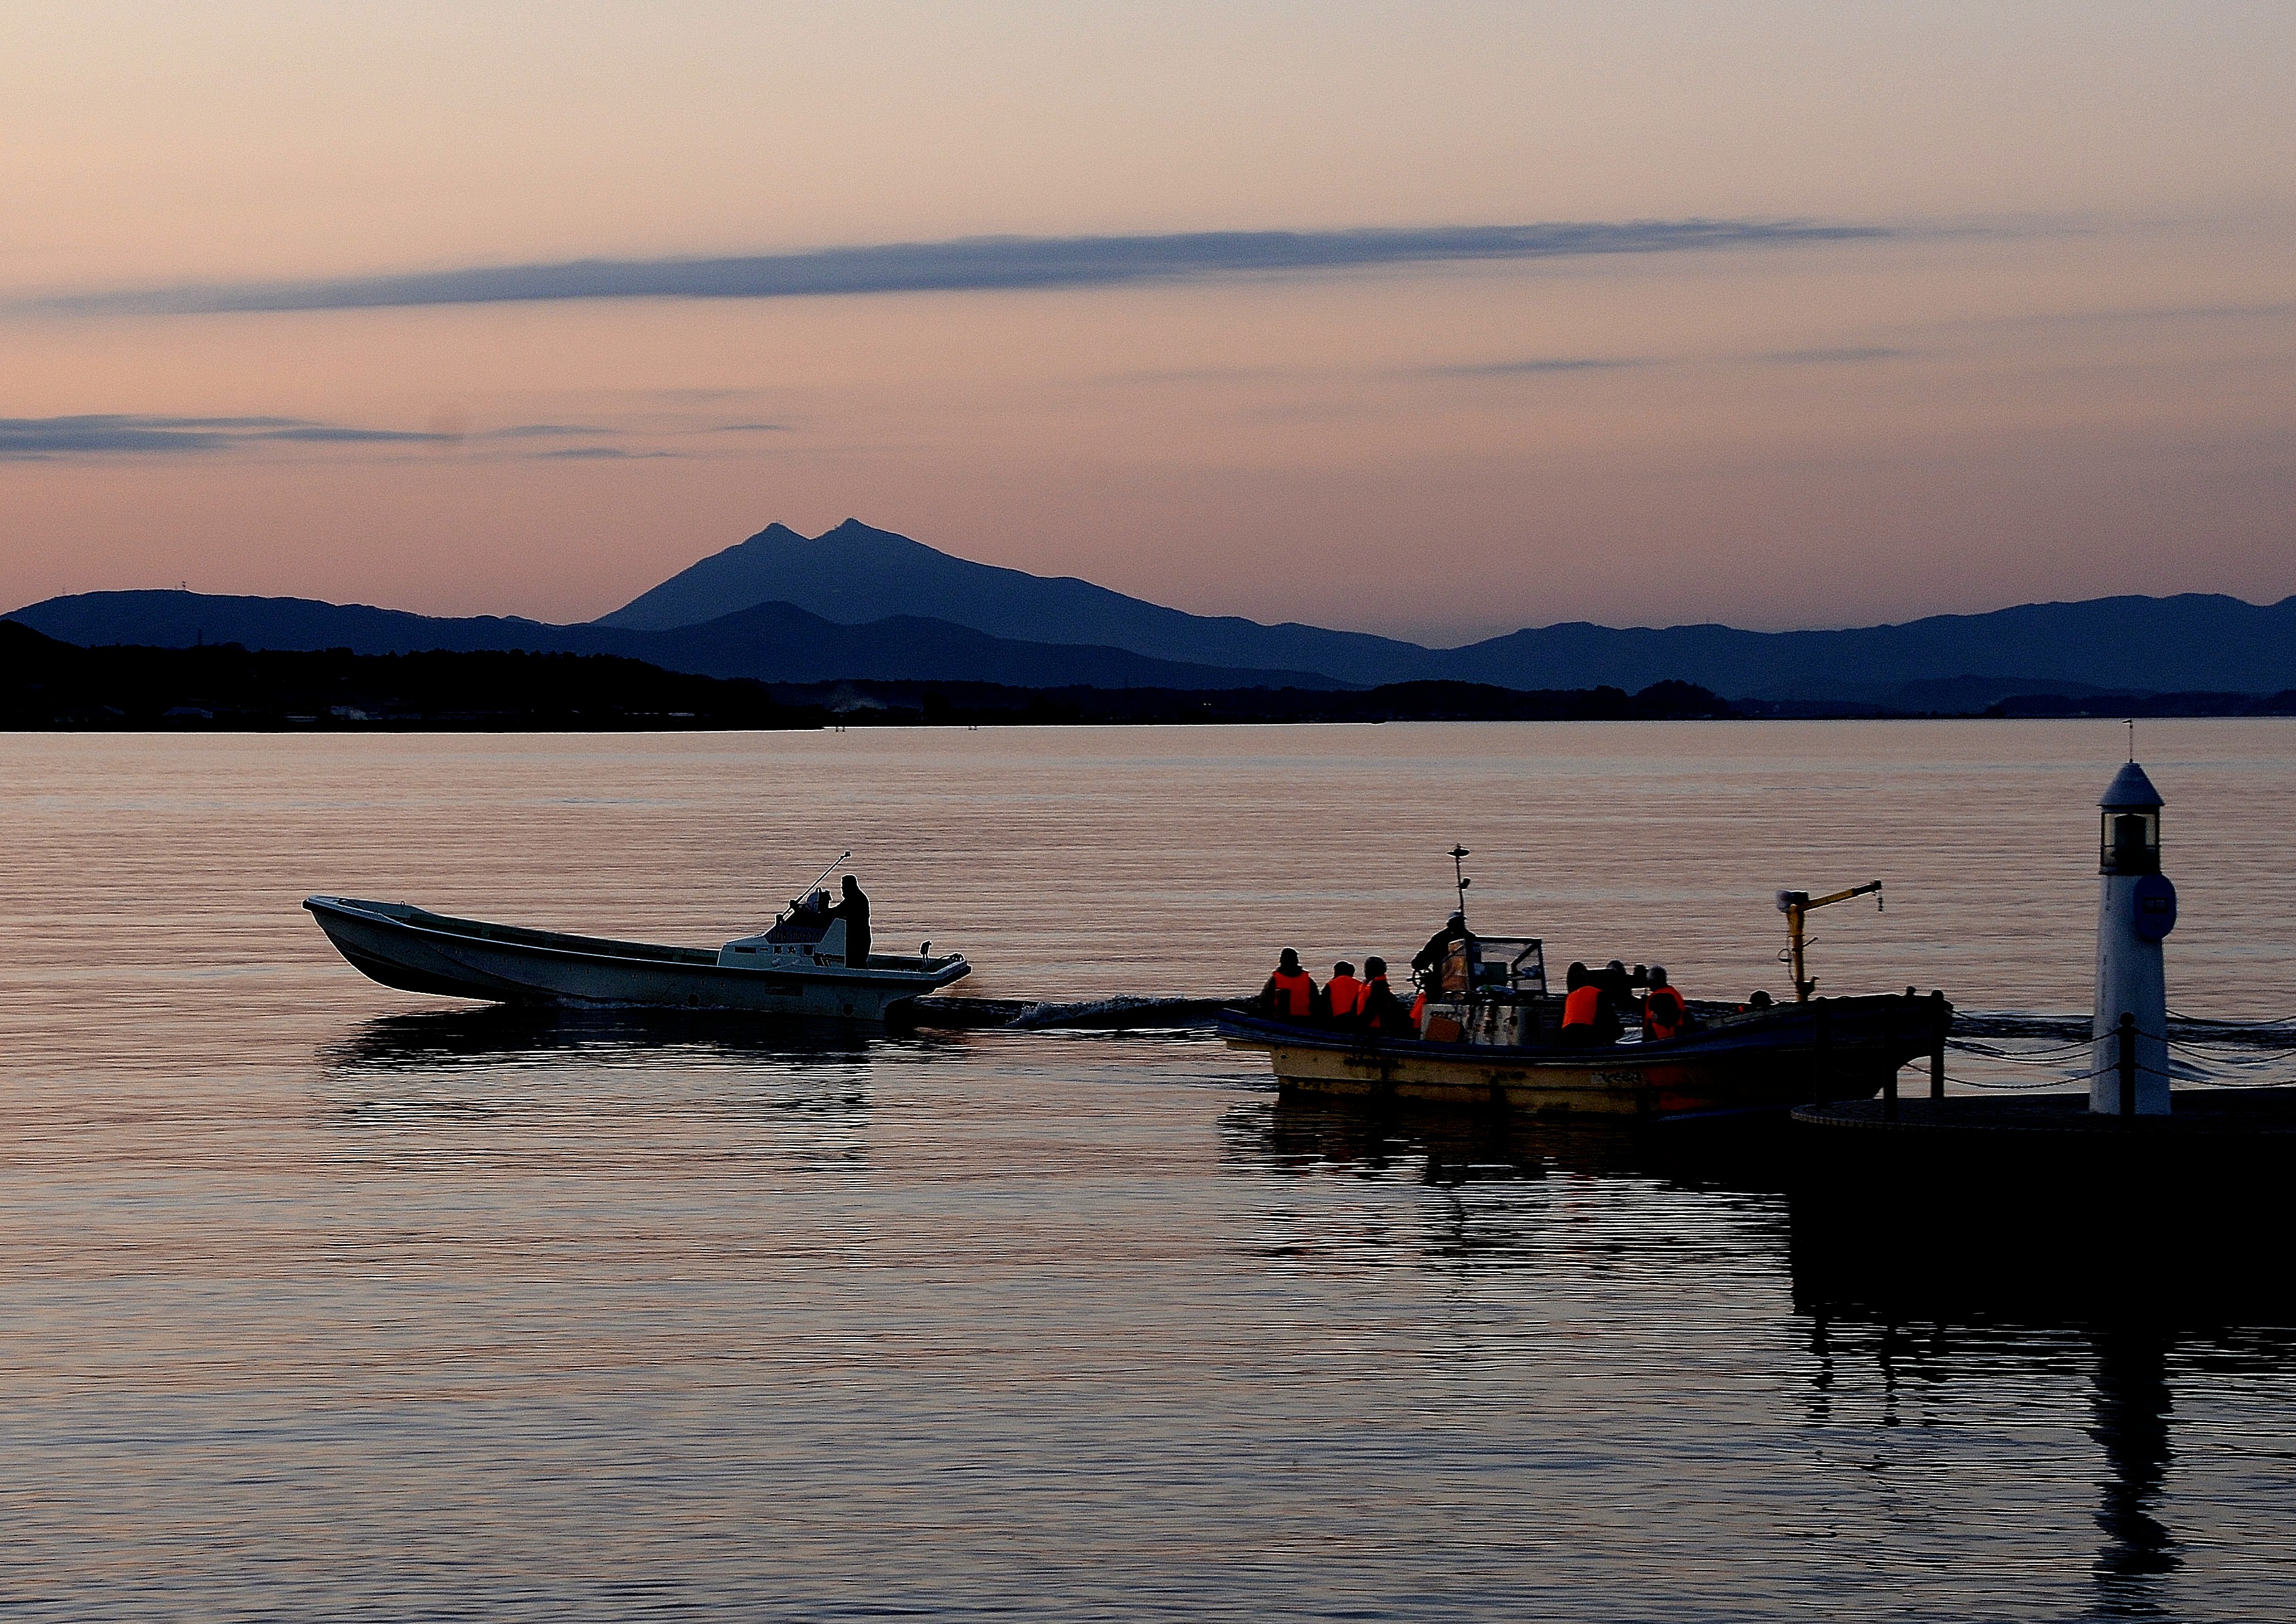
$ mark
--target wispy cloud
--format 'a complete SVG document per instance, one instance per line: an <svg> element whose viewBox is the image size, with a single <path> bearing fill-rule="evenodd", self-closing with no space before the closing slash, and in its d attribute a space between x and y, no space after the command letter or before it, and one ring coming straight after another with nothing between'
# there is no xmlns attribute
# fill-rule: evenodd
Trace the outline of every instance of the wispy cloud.
<svg viewBox="0 0 2296 1624"><path fill-rule="evenodd" d="M453 434L369 429L280 417L198 417L102 413L42 418L0 418L0 461L45 460L74 455L185 455L218 452L264 443L343 444L455 443Z"/></svg>
<svg viewBox="0 0 2296 1624"><path fill-rule="evenodd" d="M1371 267L1823 243L1891 236L1890 228L1793 220L1694 219L1299 232L1226 232L1068 238L979 237L933 242L866 245L748 257L579 261L303 281L209 284L71 295L17 308L82 314L176 314L345 309L605 299L750 299L869 293L1037 289L1193 280L1257 274L1302 274Z"/></svg>
<svg viewBox="0 0 2296 1624"><path fill-rule="evenodd" d="M2176 324L2243 324L2253 322L2284 322L2296 317L2296 300L2251 304L2202 304L2178 306L2121 307L2089 309L2035 312L1971 319L1953 324L1981 330L2083 328L2102 325Z"/></svg>
<svg viewBox="0 0 2296 1624"><path fill-rule="evenodd" d="M768 433L794 431L793 425L779 422L758 422L717 425L705 431L714 433Z"/></svg>
<svg viewBox="0 0 2296 1624"><path fill-rule="evenodd" d="M532 423L509 426L487 431L485 438L501 439L522 439L605 437L619 433L619 430L592 425Z"/></svg>
<svg viewBox="0 0 2296 1624"><path fill-rule="evenodd" d="M268 431L249 438L308 443L455 443L461 437L453 433L380 430L319 424L308 424Z"/></svg>
<svg viewBox="0 0 2296 1624"><path fill-rule="evenodd" d="M1090 381L1102 383L1157 385L1191 385L1206 382L1221 383L1257 382L1275 380L1296 380L1314 374L1292 366L1250 366L1210 365L1192 367L1142 369L1100 374Z"/></svg>
<svg viewBox="0 0 2296 1624"><path fill-rule="evenodd" d="M1901 358L1912 353L1898 348L1869 346L1814 349L1774 352L1764 355L1761 359L1775 364L1792 365L1845 364Z"/></svg>
<svg viewBox="0 0 2296 1624"><path fill-rule="evenodd" d="M732 401L754 399L767 393L765 390L755 388L678 388L617 391L621 395L646 402L681 406L702 406Z"/></svg>
<svg viewBox="0 0 2296 1624"><path fill-rule="evenodd" d="M613 447L579 447L534 454L537 460L646 460L670 457L677 454L661 450L633 451Z"/></svg>
<svg viewBox="0 0 2296 1624"><path fill-rule="evenodd" d="M1639 358L1583 357L1537 357L1522 359L1439 366L1421 369L1421 375L1445 377L1496 377L1552 373L1564 373L1631 368L1649 364Z"/></svg>
<svg viewBox="0 0 2296 1624"><path fill-rule="evenodd" d="M1416 369L1417 376L1456 378L1501 378L1509 376L1566 373L1680 365L1692 358L1678 356L1661 357L1535 357L1431 366ZM1732 358L1732 364L1753 363L1768 365L1807 366L1863 363L1904 358L1917 351L1882 346L1818 348L1767 352Z"/></svg>

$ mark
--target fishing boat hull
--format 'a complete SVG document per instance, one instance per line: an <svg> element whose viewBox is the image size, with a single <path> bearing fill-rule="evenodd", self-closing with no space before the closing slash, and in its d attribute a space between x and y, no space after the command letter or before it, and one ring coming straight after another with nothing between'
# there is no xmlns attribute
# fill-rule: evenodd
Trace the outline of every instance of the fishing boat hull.
<svg viewBox="0 0 2296 1624"><path fill-rule="evenodd" d="M1299 1093L1506 1109L1533 1113L1629 1119L1770 1108L1872 1095L1906 1062L1931 1053L1942 1037L1951 1009L1941 998L1872 997L1824 999L1725 1018L1703 1030L1666 1041L1579 1048L1504 1046L1382 1037L1228 1012L1220 1017L1220 1031L1233 1044L1267 1051L1280 1087Z"/></svg>
<svg viewBox="0 0 2296 1624"><path fill-rule="evenodd" d="M970 966L960 955L928 959L872 955L866 969L829 963L778 964L771 969L725 964L718 951L577 936L434 915L406 904L315 895L303 904L345 959L373 980L403 990L504 1003L712 1010L876 1024L909 1000L963 978Z"/></svg>

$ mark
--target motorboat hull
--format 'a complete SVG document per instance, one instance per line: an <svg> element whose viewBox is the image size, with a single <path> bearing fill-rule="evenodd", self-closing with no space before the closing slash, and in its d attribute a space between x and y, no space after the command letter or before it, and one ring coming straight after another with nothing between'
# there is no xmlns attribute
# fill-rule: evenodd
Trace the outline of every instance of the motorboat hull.
<svg viewBox="0 0 2296 1624"><path fill-rule="evenodd" d="M1943 999L1885 997L1824 999L1731 1016L1703 1030L1665 1041L1581 1048L1506 1046L1389 1038L1229 1012L1220 1016L1220 1030L1234 1045L1267 1050L1280 1087L1300 1093L1501 1108L1534 1113L1639 1119L1701 1112L1760 1109L1871 1096L1906 1062L1933 1052L1951 1015Z"/></svg>
<svg viewBox="0 0 2296 1624"><path fill-rule="evenodd" d="M928 959L872 955L868 969L827 963L758 969L721 964L718 951L561 934L439 915L403 904L314 896L303 903L342 956L369 978L402 990L503 1003L715 1010L874 1024L907 1001L958 980L971 968L961 956Z"/></svg>

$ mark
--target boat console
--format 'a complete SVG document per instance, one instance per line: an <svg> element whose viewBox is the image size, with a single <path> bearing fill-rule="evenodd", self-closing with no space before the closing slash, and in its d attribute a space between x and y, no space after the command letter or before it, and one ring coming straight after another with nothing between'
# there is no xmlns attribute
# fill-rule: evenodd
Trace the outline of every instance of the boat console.
<svg viewBox="0 0 2296 1624"><path fill-rule="evenodd" d="M1443 966L1436 991L1431 995L1426 1013L1429 1026L1439 1019L1457 1025L1460 1038L1475 1045L1512 1047L1535 1044L1553 1037L1560 1021L1560 1004L1548 997L1541 939L1475 936L1456 944Z"/></svg>
<svg viewBox="0 0 2296 1624"><path fill-rule="evenodd" d="M847 921L831 917L828 892L815 891L783 915L764 933L729 940L719 951L718 961L723 965L742 968L776 968L793 964L846 964Z"/></svg>

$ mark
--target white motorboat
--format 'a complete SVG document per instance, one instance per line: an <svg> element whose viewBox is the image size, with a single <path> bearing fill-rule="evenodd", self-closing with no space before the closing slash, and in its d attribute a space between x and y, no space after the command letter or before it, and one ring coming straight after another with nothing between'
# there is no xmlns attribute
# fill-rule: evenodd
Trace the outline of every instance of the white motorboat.
<svg viewBox="0 0 2296 1624"><path fill-rule="evenodd" d="M962 955L929 956L930 942L915 956L868 953L865 964L848 963L848 923L811 906L793 909L762 933L735 939L713 950L573 935L437 915L406 903L312 895L302 903L348 961L374 980L406 990L505 1003L640 1006L737 1012L879 1023L900 1005L964 977L971 968Z"/></svg>

